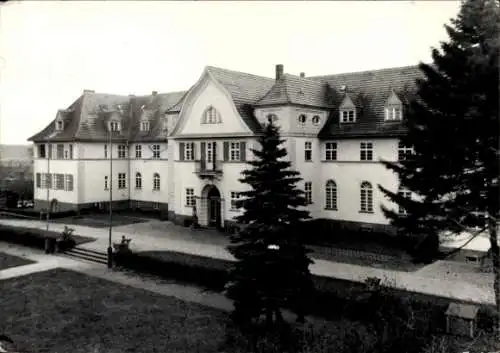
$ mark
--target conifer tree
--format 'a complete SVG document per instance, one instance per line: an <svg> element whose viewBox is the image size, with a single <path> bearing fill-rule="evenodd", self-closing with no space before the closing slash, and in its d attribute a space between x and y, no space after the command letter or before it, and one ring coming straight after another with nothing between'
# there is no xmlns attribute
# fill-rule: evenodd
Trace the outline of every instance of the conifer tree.
<svg viewBox="0 0 500 353"><path fill-rule="evenodd" d="M259 138L260 149L251 149L256 158L247 163L252 167L242 172L242 177L239 181L248 186L248 191L241 193L242 199L238 201L237 206L243 208L243 213L237 217L237 222L242 225L241 229L232 239L232 244L228 246L228 250L237 260L230 273L230 278L226 287L227 296L234 301L233 318L240 323L245 324L259 319L261 314L265 314L267 324L283 323L280 309L286 306L292 309L297 315L297 321L304 321L305 305L312 290L312 284L309 269L312 260L307 256L308 251L303 244L297 230L300 223L309 218L309 212L303 208L306 204L305 193L296 186L302 180L298 172L291 169L291 162L284 160L288 152L280 145L285 141L280 139L279 128L270 121L263 127L263 134Z"/></svg>
<svg viewBox="0 0 500 353"><path fill-rule="evenodd" d="M406 216L384 207L384 212L396 227L408 233L421 232L437 235L447 232L456 233L469 229L474 224L482 223L489 234L495 279L494 286L497 310L500 315L500 264L498 238L500 192L498 183L499 171L499 75L498 71L500 10L498 0L471 0L463 2L458 17L445 27L449 37L449 41L441 43L441 50L432 49L433 64L419 64L424 77L417 81L416 95L411 99L405 113L405 124L409 132L401 140L406 145L413 146L414 152L409 159L397 162L383 162L387 168L395 172L399 177L401 187L412 192L413 196L409 198L379 186L386 196L407 211ZM500 322L497 326L500 336Z"/></svg>

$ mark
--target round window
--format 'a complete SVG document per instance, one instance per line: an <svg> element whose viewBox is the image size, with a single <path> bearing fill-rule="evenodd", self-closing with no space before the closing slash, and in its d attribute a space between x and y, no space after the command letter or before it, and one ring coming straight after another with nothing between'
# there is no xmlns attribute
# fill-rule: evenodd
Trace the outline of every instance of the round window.
<svg viewBox="0 0 500 353"><path fill-rule="evenodd" d="M317 115L315 115L312 119L313 124L317 125L318 124L320 123L320 117Z"/></svg>
<svg viewBox="0 0 500 353"><path fill-rule="evenodd" d="M306 120L307 120L307 116L303 114L301 114L298 119L299 121L299 123L304 124L305 124Z"/></svg>

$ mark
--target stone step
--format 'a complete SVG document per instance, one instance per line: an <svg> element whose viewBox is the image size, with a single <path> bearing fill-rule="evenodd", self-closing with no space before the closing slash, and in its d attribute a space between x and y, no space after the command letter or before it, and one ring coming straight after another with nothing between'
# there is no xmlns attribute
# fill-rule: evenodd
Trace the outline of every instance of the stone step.
<svg viewBox="0 0 500 353"><path fill-rule="evenodd" d="M107 264L107 255L106 253L82 248L75 247L75 248L65 251L64 254L70 257L90 261L96 263L103 264Z"/></svg>

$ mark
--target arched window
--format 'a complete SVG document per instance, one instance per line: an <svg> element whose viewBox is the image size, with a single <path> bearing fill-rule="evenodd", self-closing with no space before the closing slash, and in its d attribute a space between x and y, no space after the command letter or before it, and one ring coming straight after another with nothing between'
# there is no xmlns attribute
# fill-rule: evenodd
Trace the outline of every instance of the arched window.
<svg viewBox="0 0 500 353"><path fill-rule="evenodd" d="M141 189L142 187L142 177L141 173L137 172L135 176L135 188L137 189Z"/></svg>
<svg viewBox="0 0 500 353"><path fill-rule="evenodd" d="M219 113L214 107L210 106L204 112L202 118L202 123L207 124L214 124L221 123L221 117Z"/></svg>
<svg viewBox="0 0 500 353"><path fill-rule="evenodd" d="M156 172L153 176L153 190L160 190L160 175L157 173Z"/></svg>
<svg viewBox="0 0 500 353"><path fill-rule="evenodd" d="M361 183L360 194L360 211L362 212L369 213L373 213L373 192L372 185L368 182L365 181Z"/></svg>
<svg viewBox="0 0 500 353"><path fill-rule="evenodd" d="M325 204L325 208L328 210L337 210L337 187L335 181L329 179L326 183L325 192L326 200Z"/></svg>

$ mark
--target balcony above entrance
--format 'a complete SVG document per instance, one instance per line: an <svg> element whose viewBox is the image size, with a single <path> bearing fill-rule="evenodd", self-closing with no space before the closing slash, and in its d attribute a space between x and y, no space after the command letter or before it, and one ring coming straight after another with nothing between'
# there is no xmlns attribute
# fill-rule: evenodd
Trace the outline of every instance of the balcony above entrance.
<svg viewBox="0 0 500 353"><path fill-rule="evenodd" d="M195 172L200 178L205 179L214 179L222 175L222 165L221 161L214 161L200 160L196 162L196 168Z"/></svg>

